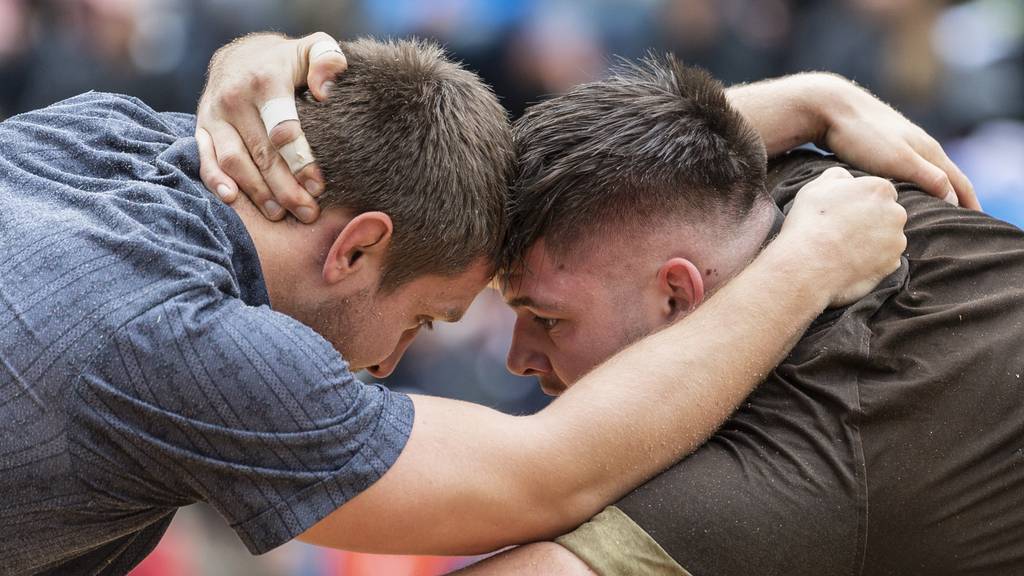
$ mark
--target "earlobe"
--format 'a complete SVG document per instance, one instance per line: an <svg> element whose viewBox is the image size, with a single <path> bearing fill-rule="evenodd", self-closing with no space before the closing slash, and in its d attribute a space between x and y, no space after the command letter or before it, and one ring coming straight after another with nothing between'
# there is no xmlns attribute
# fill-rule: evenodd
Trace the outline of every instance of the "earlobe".
<svg viewBox="0 0 1024 576"><path fill-rule="evenodd" d="M340 231L329 248L323 269L323 276L325 283L332 284L347 280L364 271L376 267L378 271L392 236L393 225L389 216L381 212L365 212L351 219Z"/></svg>
<svg viewBox="0 0 1024 576"><path fill-rule="evenodd" d="M663 311L667 319L671 321L691 312L702 303L704 296L704 284L698 268L688 259L678 257L667 260L660 268L658 274L658 286L660 291L665 298L665 305Z"/></svg>

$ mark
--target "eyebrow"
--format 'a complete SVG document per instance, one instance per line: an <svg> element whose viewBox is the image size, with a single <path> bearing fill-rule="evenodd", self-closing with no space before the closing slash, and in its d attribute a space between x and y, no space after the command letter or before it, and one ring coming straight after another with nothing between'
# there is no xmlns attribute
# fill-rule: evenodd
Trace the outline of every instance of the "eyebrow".
<svg viewBox="0 0 1024 576"><path fill-rule="evenodd" d="M538 301L529 296L518 296L507 301L507 305L513 308L527 307L542 310L560 311L561 307L553 303L538 302Z"/></svg>

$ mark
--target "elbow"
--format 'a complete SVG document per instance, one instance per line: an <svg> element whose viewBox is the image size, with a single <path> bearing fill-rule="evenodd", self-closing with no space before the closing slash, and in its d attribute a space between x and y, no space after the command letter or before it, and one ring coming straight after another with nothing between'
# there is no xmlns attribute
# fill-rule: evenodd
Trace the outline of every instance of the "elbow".
<svg viewBox="0 0 1024 576"><path fill-rule="evenodd" d="M565 489L558 485L557 481L549 482L539 481L536 486L526 486L517 498L518 505L513 503L513 512L504 519L513 527L508 533L513 540L505 545L515 545L533 542L551 540L571 531L597 514L607 505L606 498L589 490L579 488Z"/></svg>

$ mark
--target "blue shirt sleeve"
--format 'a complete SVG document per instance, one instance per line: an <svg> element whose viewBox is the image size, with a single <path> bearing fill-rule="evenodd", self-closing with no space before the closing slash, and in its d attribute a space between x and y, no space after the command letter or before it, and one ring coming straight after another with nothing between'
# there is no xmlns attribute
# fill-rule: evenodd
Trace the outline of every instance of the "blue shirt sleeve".
<svg viewBox="0 0 1024 576"><path fill-rule="evenodd" d="M97 497L97 509L113 514L133 514L204 501L219 510L253 553L263 553L297 536L379 479L396 460L410 434L414 411L409 397L357 380L337 352L324 339L303 324L267 308L249 306L214 289L197 289L181 294L133 319L106 342L70 398L72 456L80 479Z"/></svg>

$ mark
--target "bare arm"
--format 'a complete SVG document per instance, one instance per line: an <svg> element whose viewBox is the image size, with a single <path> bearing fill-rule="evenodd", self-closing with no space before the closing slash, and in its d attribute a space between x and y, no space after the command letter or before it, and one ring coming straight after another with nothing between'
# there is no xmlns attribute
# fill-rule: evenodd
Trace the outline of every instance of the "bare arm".
<svg viewBox="0 0 1024 576"><path fill-rule="evenodd" d="M970 181L949 158L937 141L893 109L850 81L830 73L805 73L728 88L727 92L730 102L757 130L765 143L769 158L811 141L831 150L845 161L876 175L913 182L935 196L977 211L981 208Z"/></svg>
<svg viewBox="0 0 1024 576"><path fill-rule="evenodd" d="M906 241L901 232L905 217L890 183L876 178L855 179L837 168L801 190L780 235L753 264L686 319L625 349L594 370L548 407L532 417L512 417L469 403L415 396L416 417L409 443L395 465L374 485L299 537L308 543L376 552L449 554L478 553L510 545L554 537L578 525L627 492L698 447L784 355L814 317L828 305L860 297L896 267Z"/></svg>

